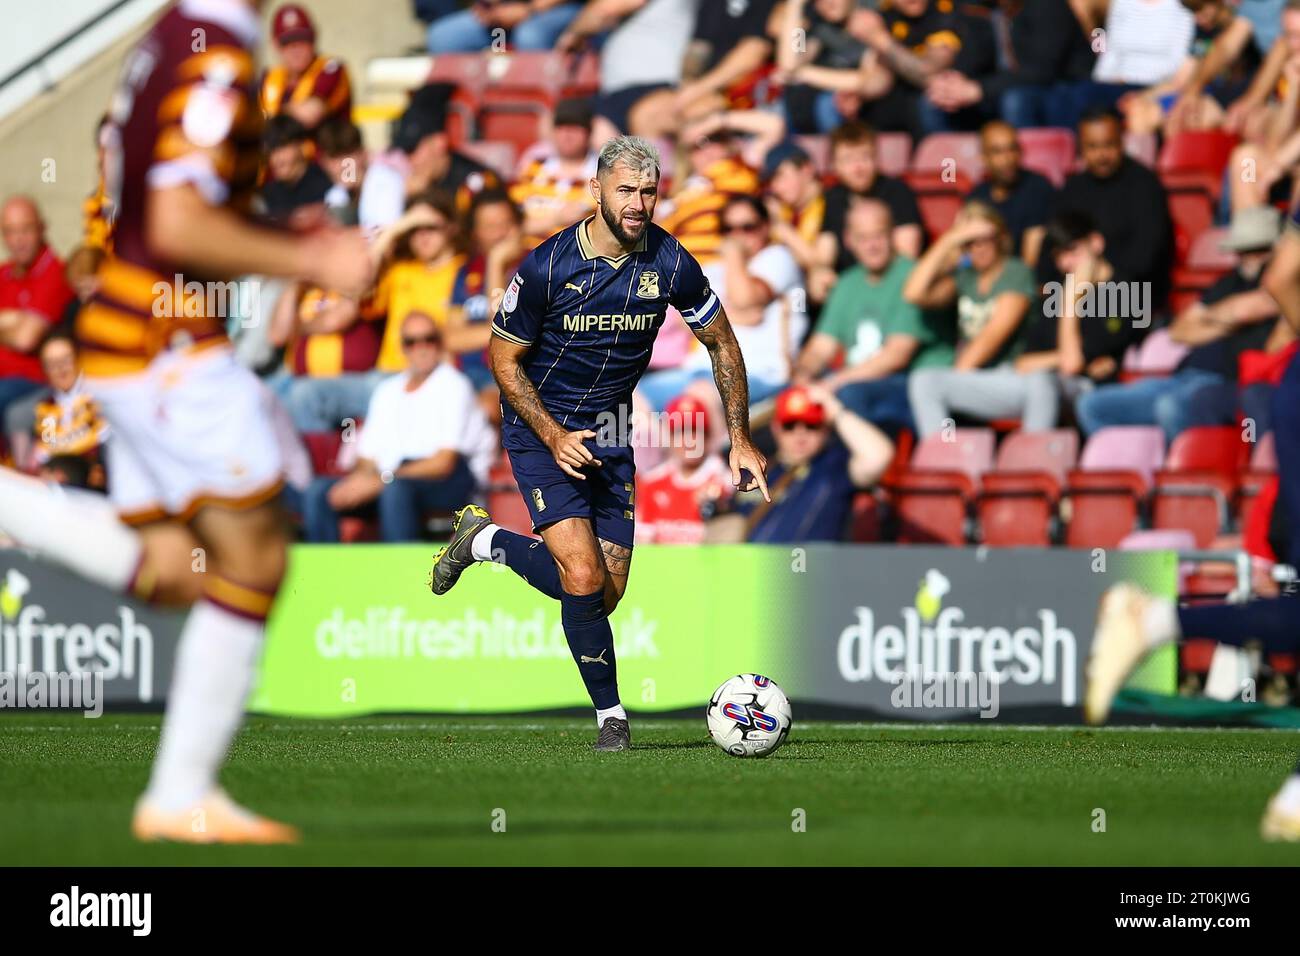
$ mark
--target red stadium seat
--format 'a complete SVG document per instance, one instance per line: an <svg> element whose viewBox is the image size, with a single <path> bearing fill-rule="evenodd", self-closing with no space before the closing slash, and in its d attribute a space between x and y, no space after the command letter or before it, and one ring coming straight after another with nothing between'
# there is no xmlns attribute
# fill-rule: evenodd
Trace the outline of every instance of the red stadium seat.
<svg viewBox="0 0 1300 956"><path fill-rule="evenodd" d="M322 432L304 432L301 436L310 456L314 473L319 476L341 476L344 472L338 465L338 458L342 443L341 433L337 430Z"/></svg>
<svg viewBox="0 0 1300 956"><path fill-rule="evenodd" d="M1194 293L1198 299L1203 291L1211 286L1236 266L1236 256L1222 249L1221 245L1227 234L1227 228L1210 228L1199 234L1191 243L1184 265L1175 268L1172 278L1173 289L1179 294Z"/></svg>
<svg viewBox="0 0 1300 956"><path fill-rule="evenodd" d="M1027 168L1037 172L1051 180L1057 188L1062 186L1074 163L1077 151L1074 131L1068 129L1047 127L1023 129L1017 133L1022 152L1022 164Z"/></svg>
<svg viewBox="0 0 1300 956"><path fill-rule="evenodd" d="M820 135L800 135L793 138L798 146L804 150L812 161L819 176L827 176L830 172L830 144L828 136Z"/></svg>
<svg viewBox="0 0 1300 956"><path fill-rule="evenodd" d="M944 434L935 434L921 442L913 456L911 468L886 486L899 524L897 540L903 543L932 543L963 544L969 536L968 512L977 490L980 478L992 466L994 439L993 430L982 428L961 428L947 441Z"/></svg>
<svg viewBox="0 0 1300 956"><path fill-rule="evenodd" d="M982 542L991 546L1048 546L1056 535L1057 511L1061 486L1078 459L1078 436L1072 429L1032 433L1018 432L1007 437L998 451L997 470L984 475L976 507Z"/></svg>
<svg viewBox="0 0 1300 956"><path fill-rule="evenodd" d="M884 132L877 134L877 158L880 171L885 175L897 178L903 176L910 167L912 154L912 140L910 134L898 132ZM828 158L827 169L831 165Z"/></svg>
<svg viewBox="0 0 1300 956"><path fill-rule="evenodd" d="M1207 192L1196 182L1188 183L1166 182L1168 207L1175 231L1175 265L1185 264L1198 238L1213 226L1213 194Z"/></svg>
<svg viewBox="0 0 1300 956"><path fill-rule="evenodd" d="M926 137L917 147L911 161L911 171L919 173L942 175L946 173L950 176L960 175L974 183L984 176L978 133L937 133Z"/></svg>
<svg viewBox="0 0 1300 956"><path fill-rule="evenodd" d="M1114 548L1139 524L1149 489L1164 458L1164 438L1159 428L1144 426L1120 426L1100 429L1087 441L1078 468L1069 474L1062 497L1061 514L1066 527L1065 542L1070 547L1093 548Z"/></svg>
<svg viewBox="0 0 1300 956"><path fill-rule="evenodd" d="M496 485L489 491L487 506L494 522L502 527L520 534L532 535L531 516L525 503L517 488L512 484L508 486Z"/></svg>
<svg viewBox="0 0 1300 956"><path fill-rule="evenodd" d="M868 543L881 541L881 503L872 491L860 491L853 498L848 540L859 543Z"/></svg>
<svg viewBox="0 0 1300 956"><path fill-rule="evenodd" d="M923 225L931 239L936 238L950 227L971 188L970 180L959 172L954 177L942 172L919 172L914 170L907 173L904 178L907 184L915 192L922 219Z"/></svg>
<svg viewBox="0 0 1300 956"><path fill-rule="evenodd" d="M1158 140L1155 133L1147 132L1125 132L1123 139L1125 154L1151 169L1156 167L1158 155Z"/></svg>
<svg viewBox="0 0 1300 956"><path fill-rule="evenodd" d="M1152 522L1154 528L1181 528L1193 532L1198 547L1209 547L1218 535L1229 530L1232 504L1239 484L1238 473L1245 466L1250 447L1242 439L1241 431L1235 426L1190 428L1177 436L1171 448L1163 470L1156 474L1156 486L1152 500Z"/></svg>
<svg viewBox="0 0 1300 956"><path fill-rule="evenodd" d="M1236 136L1220 130L1197 130L1182 132L1168 139L1160 153L1157 168L1161 174L1193 170L1207 173L1217 179L1221 178L1230 156L1238 141Z"/></svg>

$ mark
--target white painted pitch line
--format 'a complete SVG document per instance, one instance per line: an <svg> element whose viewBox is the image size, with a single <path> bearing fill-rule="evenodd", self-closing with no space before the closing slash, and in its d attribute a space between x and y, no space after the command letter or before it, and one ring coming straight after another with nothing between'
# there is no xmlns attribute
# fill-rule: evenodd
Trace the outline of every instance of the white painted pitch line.
<svg viewBox="0 0 1300 956"><path fill-rule="evenodd" d="M1272 727L1179 727L1159 725L1087 727L1082 725L1029 725L978 723L814 722L807 724L810 728L869 731L970 731L1071 732L1083 731L1118 733L1134 731L1177 734L1232 733L1252 734L1271 733L1298 733L1296 728ZM339 722L323 723L305 718L301 722L260 725L258 729L280 731L412 732L533 731L589 729L595 721L568 721L543 724L457 723L422 722L418 723L386 723L382 724ZM0 736L13 731L36 732L66 732L80 728L70 725L22 725L7 728L0 715ZM97 721L87 729L107 728L132 731L158 731L161 723L108 724ZM636 726L650 730L679 728L690 720L674 721L637 721Z"/></svg>

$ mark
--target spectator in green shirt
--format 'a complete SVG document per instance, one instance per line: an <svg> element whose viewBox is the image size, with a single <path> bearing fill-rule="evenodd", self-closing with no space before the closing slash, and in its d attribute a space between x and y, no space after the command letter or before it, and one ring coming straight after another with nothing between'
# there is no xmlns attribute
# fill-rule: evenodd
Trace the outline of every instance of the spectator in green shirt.
<svg viewBox="0 0 1300 956"><path fill-rule="evenodd" d="M912 369L951 366L953 354L951 338L942 319L904 300L902 291L915 260L895 254L892 242L893 220L888 206L877 199L855 200L847 215L844 232L846 245L858 263L841 273L832 290L817 325L796 363L795 381L806 384L825 375L821 383L852 411L889 432L913 427L907 391L907 372ZM846 359L839 370L824 374L842 350Z"/></svg>
<svg viewBox="0 0 1300 956"><path fill-rule="evenodd" d="M919 369L909 380L909 396L919 435L923 438L942 429L955 413L981 421L1020 417L1024 431L1052 429L1057 421L1058 393L1053 374L1044 371L1020 372L1012 364L1022 349L1026 321L1039 292L1030 268L1010 254L1010 237L1004 221L993 207L974 200L964 206L951 227L922 257L904 285L903 298L921 308L957 307L957 360L951 369Z"/></svg>

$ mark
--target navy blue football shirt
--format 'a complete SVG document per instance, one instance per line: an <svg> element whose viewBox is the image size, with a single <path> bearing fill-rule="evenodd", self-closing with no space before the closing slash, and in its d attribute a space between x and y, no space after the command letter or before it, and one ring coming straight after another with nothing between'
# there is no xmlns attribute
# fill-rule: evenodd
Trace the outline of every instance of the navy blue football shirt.
<svg viewBox="0 0 1300 956"><path fill-rule="evenodd" d="M709 327L719 314L720 304L695 258L669 233L651 222L633 251L615 260L596 254L588 233L588 219L553 235L529 254L510 283L493 322L493 334L529 349L521 365L549 412L566 431L589 429L600 433L622 405L628 418L633 389L648 365L655 338L670 305L676 307L694 332ZM506 447L539 443L533 431L504 398L502 404L502 436Z"/></svg>

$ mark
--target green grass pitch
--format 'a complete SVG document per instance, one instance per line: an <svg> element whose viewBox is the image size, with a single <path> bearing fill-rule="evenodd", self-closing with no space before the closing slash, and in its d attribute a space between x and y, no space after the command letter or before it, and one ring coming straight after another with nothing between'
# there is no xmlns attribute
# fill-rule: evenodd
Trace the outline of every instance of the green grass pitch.
<svg viewBox="0 0 1300 956"><path fill-rule="evenodd" d="M223 779L235 799L304 828L305 844L290 848L138 845L127 836L130 807L146 780L160 725L158 715L76 715L0 714L0 865L344 864L761 864L1173 864L1300 864L1300 846L1266 845L1256 835L1261 808L1295 761L1297 733L1265 730L1206 731L797 723L786 746L766 761L729 758L708 741L702 720L635 719L633 752L595 755L593 722L573 719L386 717L326 722L255 718L242 731ZM1105 832L1094 832L1094 810L1105 810ZM794 832L797 809L804 811L805 832Z"/></svg>

